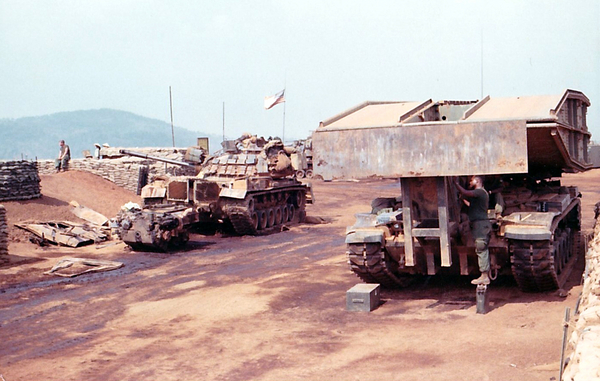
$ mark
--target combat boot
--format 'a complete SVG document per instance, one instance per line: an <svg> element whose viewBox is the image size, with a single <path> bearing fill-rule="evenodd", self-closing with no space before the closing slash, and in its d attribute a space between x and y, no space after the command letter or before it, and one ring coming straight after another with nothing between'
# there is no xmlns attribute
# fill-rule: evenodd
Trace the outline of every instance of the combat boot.
<svg viewBox="0 0 600 381"><path fill-rule="evenodd" d="M483 272L480 277L471 281L472 284L477 285L489 285L490 283L490 279L488 273L489 272Z"/></svg>

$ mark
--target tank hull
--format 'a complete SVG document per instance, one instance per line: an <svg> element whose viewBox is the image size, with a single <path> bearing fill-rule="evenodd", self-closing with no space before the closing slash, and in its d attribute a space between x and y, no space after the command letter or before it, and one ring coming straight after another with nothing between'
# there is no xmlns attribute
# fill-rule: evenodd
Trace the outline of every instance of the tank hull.
<svg viewBox="0 0 600 381"><path fill-rule="evenodd" d="M127 210L123 210L118 214L119 226L119 236L126 244L136 250L150 250L167 251L173 248L178 248L184 246L187 242L189 238L188 227L197 222L197 214L193 209L182 207L175 205L156 205L150 208Z"/></svg>
<svg viewBox="0 0 600 381"><path fill-rule="evenodd" d="M568 188L553 184L534 191L521 187L506 189L502 192L506 204L503 215L496 215L495 210L489 210L488 214L493 227L488 247L493 275L501 274L512 275L521 290L531 292L554 290L563 286L577 258L584 253L585 245L584 238L580 230L581 205L577 188ZM414 239L412 266L408 264L407 252L405 244L406 237L403 231L403 207L396 205L396 209L388 208L358 215L356 224L348 228L346 238L348 262L351 270L363 281L369 283L380 283L384 288L402 287L417 275L451 274L477 276L479 272L475 246L468 221L464 215L456 221L450 220L450 243L449 258L444 259L438 238L418 237ZM423 229L436 229L430 219L418 226ZM422 203L413 206L421 208L421 213L428 208ZM426 198L414 197L423 203ZM445 259L448 265L441 266Z"/></svg>
<svg viewBox="0 0 600 381"><path fill-rule="evenodd" d="M124 241L135 249L141 248L163 249L170 247L169 240L179 243L190 229L212 232L221 229L231 228L236 235L256 235L273 233L304 220L306 203L313 201L310 185L296 180L289 156L280 141L261 141L251 138L246 138L241 141L230 142L224 145L228 151L206 160L197 176L191 177L174 177L148 185L141 191L145 206L140 216L131 217L125 225L128 229L122 228ZM157 211L162 205L170 205L174 208L181 207L187 208L189 218L180 221L179 226L164 224L164 228L156 228ZM169 221L169 215L176 212L166 212L162 218ZM243 141L244 150L236 145Z"/></svg>

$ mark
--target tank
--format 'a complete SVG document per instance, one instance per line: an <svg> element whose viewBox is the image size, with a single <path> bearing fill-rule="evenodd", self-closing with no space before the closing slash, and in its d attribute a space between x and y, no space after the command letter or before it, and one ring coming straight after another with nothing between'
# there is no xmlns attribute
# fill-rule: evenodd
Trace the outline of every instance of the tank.
<svg viewBox="0 0 600 381"><path fill-rule="evenodd" d="M165 250L170 245L154 238L160 235L156 231L161 230L163 236L178 244L182 241L178 236L185 236L190 229L213 230L230 227L237 235L255 235L273 233L304 220L306 204L313 202L310 184L304 184L298 180L290 158L294 151L292 147L285 147L279 139L266 140L246 133L240 139L224 142L222 151L206 159L198 169L198 174L193 177L174 177L158 179L142 189L143 209L136 211L138 224L132 223L134 216L130 211L120 218L121 234L124 241L133 248L151 248ZM175 217L179 224L168 222L162 225L155 222L159 215L163 217L175 214L164 208L184 207L187 218ZM166 228L156 228L160 225Z"/></svg>
<svg viewBox="0 0 600 381"><path fill-rule="evenodd" d="M167 251L172 248L179 248L185 246L189 238L188 228L192 225L197 222L198 215L192 208L176 205L155 205L154 207L148 208L143 208L136 206L122 209L117 216L119 223L119 236L123 241L135 250L155 249L162 251Z"/></svg>
<svg viewBox="0 0 600 381"><path fill-rule="evenodd" d="M396 197L381 197L373 200L369 211L357 215L355 224L346 230L347 256L350 270L366 283L379 283L384 287L403 286L419 275L459 274L469 276L479 275L474 242L464 204L453 184L459 180L466 189L470 175L481 175L485 180L485 187L490 194L488 217L494 227L489 244L492 279L499 274L511 274L522 291L546 291L562 287L577 257L584 252L585 244L581 229L581 195L577 188L561 183L561 174L588 170L587 146L590 138L585 117L590 103L582 92L567 90L559 95L493 99L488 97L480 101L368 102L323 122L313 134L315 173L326 178L363 178L377 176L398 178L400 184Z"/></svg>

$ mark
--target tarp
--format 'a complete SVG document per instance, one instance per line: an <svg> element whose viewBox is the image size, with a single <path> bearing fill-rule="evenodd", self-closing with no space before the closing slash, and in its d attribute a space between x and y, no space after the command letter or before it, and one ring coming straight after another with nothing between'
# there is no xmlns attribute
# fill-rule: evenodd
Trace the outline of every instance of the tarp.
<svg viewBox="0 0 600 381"><path fill-rule="evenodd" d="M114 261L80 258L66 258L61 260L53 266L51 270L44 272L44 274L51 275L55 275L65 277L74 277L85 273L92 272L108 271L117 269L123 266L123 263Z"/></svg>

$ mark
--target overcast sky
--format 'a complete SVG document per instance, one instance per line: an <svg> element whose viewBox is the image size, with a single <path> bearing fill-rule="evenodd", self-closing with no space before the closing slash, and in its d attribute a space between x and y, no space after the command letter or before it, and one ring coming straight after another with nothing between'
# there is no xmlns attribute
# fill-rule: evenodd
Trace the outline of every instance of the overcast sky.
<svg viewBox="0 0 600 381"><path fill-rule="evenodd" d="M0 0L0 118L15 118L86 109L113 108L170 122L169 85L172 89L174 124L191 130L222 134L224 102L226 135L232 139L246 131L265 136L282 135L285 120L285 140L307 137L319 122L367 100L476 100L483 94L497 97L562 93L567 88L583 91L591 101L587 122L596 140L600 140L600 0L558 1L459 1L439 0L400 1L254 0L250 1L178 0L161 1L105 0ZM287 102L264 111L264 98L285 88Z"/></svg>

